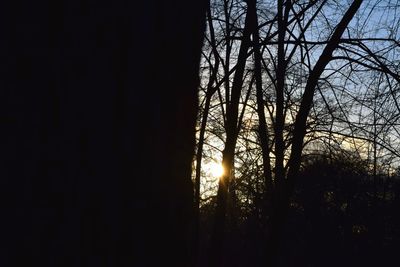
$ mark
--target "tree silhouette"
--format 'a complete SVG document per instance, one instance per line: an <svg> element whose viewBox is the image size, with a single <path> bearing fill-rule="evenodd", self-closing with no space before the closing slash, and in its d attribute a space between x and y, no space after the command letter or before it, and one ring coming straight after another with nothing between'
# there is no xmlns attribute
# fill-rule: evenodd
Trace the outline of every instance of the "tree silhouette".
<svg viewBox="0 0 400 267"><path fill-rule="evenodd" d="M191 163L195 140L194 133L197 107L198 68L201 50L205 7L202 1L146 1L138 2L116 1L39 1L3 1L0 5L1 29L1 121L2 127L1 152L2 202L5 207L2 211L2 251L0 266L158 266L160 261L167 266L189 266L191 261L191 229L193 210L192 200Z"/></svg>
<svg viewBox="0 0 400 267"><path fill-rule="evenodd" d="M352 1L346 4L328 1L301 2L297 1L213 1L214 17L211 22L213 26L213 38L207 31L206 45L203 50L204 69L202 73L207 81L212 81L217 87L218 98L207 95L209 116L217 117L225 127L221 135L221 129L202 120L203 139L222 139L223 146L218 142L205 148L214 153L221 153L226 173L219 181L215 215L216 225L210 247L212 262L217 266L232 256L224 246L230 247L223 233L231 231L234 224L228 226L228 221L237 219L228 210L237 210L241 202L257 221L262 217L261 226L265 241L263 246L266 260L272 265L280 248L279 241L284 239L284 229L302 162L303 156L311 153L321 147L333 150L347 145L353 148L361 155L365 155L366 144L375 144L386 151L385 159L395 165L398 161L397 144L393 137L398 136L396 103L398 83L398 67L392 63L398 61L398 30L389 30L399 24L387 4L378 7L369 1ZM388 101L380 104L380 121L371 121L371 103L384 100ZM371 95L373 84L377 83L380 76L382 94ZM372 130L380 123L388 137L378 136ZM229 127L229 116L235 120L235 132ZM387 12L380 21L382 26L374 22L383 12ZM239 113L246 114L238 121ZM242 88L234 90L238 83ZM203 151L203 156L212 152ZM201 162L199 153L196 161ZM200 185L199 174L196 178Z"/></svg>

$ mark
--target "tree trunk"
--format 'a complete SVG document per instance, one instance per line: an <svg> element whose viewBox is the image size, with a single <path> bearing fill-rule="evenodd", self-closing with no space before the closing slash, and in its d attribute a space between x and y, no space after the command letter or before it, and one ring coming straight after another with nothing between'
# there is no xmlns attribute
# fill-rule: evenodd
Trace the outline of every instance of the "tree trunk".
<svg viewBox="0 0 400 267"><path fill-rule="evenodd" d="M248 0L248 11L251 17L251 25L253 37L254 65L254 72L256 83L257 112L259 121L258 128L258 133L260 141L262 153L263 165L263 172L265 187L264 197L263 212L264 218L267 213L267 206L271 205L273 191L272 174L271 167L269 143L269 136L266 121L264 109L264 101L262 85L262 79L261 64L262 56L261 58L260 48L258 26L258 20L256 6L256 1L252 0Z"/></svg>
<svg viewBox="0 0 400 267"><path fill-rule="evenodd" d="M301 157L306 129L307 118L312 105L314 93L316 87L320 76L331 59L333 52L338 45L341 37L343 33L359 8L363 0L354 0L353 2L339 23L310 74L308 79L302 99L299 111L296 117L290 158L288 164L289 167L287 177L283 182L281 186L278 186L275 193L276 197L273 210L272 217L269 227L269 236L267 242L267 247L266 254L267 260L270 266L274 266L279 249L280 241L289 209L290 199L293 193L301 162Z"/></svg>
<svg viewBox="0 0 400 267"><path fill-rule="evenodd" d="M213 67L213 71L207 86L206 97L201 123L200 130L199 139L197 147L196 156L195 184L195 191L194 224L194 237L193 241L194 261L198 261L197 260L199 250L200 218L200 196L201 174L201 170L203 149L205 136L205 133L210 106L212 96L214 95L218 88L217 86L213 87L213 85L216 81L217 76L220 62L217 51L214 30L212 23L212 18L211 11L210 0L207 0L207 20L210 33L210 40L213 47L213 51L215 59L215 62Z"/></svg>
<svg viewBox="0 0 400 267"><path fill-rule="evenodd" d="M3 165L0 170L3 183L1 194L8 205L3 217L6 231L2 238L6 249L0 258L0 266L159 266L159 259L167 266L190 266L193 190L191 180L191 163L195 142L194 135L197 106L198 69L204 26L204 7L202 1L157 1L128 2L124 1L102 1L94 3L86 1L24 1L16 3L7 0L0 3L0 32L3 39L0 43L1 117L6 118L0 146Z"/></svg>
<svg viewBox="0 0 400 267"><path fill-rule="evenodd" d="M283 181L285 175L284 170L284 156L285 150L284 143L283 130L285 121L284 114L284 92L285 82L286 64L284 46L285 37L286 33L287 15L290 9L290 1L286 1L284 10L283 4L284 0L278 0L277 21L278 19L278 54L276 76L276 108L275 131L275 183L279 186Z"/></svg>
<svg viewBox="0 0 400 267"><path fill-rule="evenodd" d="M215 218L214 227L212 235L209 254L210 254L210 266L220 266L222 258L223 245L224 239L225 221L227 205L230 176L233 167L234 155L238 132L239 101L242 90L244 73L247 57L247 52L250 46L250 38L249 19L247 14L246 19L236 67L236 69L232 86L231 98L227 100L226 119L226 140L225 147L223 151L223 159L222 163L224 168L224 173L219 181L217 196L217 206L215 214Z"/></svg>

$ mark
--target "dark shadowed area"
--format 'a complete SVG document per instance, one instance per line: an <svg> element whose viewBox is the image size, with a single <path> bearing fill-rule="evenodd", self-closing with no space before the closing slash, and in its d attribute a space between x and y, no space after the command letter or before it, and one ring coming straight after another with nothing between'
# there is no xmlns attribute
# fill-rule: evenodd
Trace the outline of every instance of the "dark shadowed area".
<svg viewBox="0 0 400 267"><path fill-rule="evenodd" d="M195 141L194 131L197 108L198 69L204 28L204 8L201 1L52 1L0 1L0 83L1 163L0 172L2 204L0 266L157 266L160 261L167 266L186 266L191 260L190 250L192 202L191 163Z"/></svg>
<svg viewBox="0 0 400 267"><path fill-rule="evenodd" d="M400 243L400 33L400 2L393 0L312 0L148 0L138 1L116 0L46 0L28 1L2 0L0 6L0 267L161 267L272 267L397 266Z"/></svg>

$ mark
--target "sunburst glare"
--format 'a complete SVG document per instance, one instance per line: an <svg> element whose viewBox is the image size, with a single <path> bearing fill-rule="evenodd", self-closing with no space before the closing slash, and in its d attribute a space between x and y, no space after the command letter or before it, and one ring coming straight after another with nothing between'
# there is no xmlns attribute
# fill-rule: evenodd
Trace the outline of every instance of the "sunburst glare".
<svg viewBox="0 0 400 267"><path fill-rule="evenodd" d="M224 174L224 170L223 166L219 163L215 162L210 162L212 163L207 164L207 171L211 176L215 178L219 178Z"/></svg>

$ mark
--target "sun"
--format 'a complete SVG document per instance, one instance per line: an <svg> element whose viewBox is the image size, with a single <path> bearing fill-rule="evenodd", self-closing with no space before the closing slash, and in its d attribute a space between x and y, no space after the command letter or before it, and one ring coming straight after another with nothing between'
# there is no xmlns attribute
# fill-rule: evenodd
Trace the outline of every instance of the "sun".
<svg viewBox="0 0 400 267"><path fill-rule="evenodd" d="M209 163L207 167L208 167L209 172L212 176L216 178L220 178L224 173L224 169L222 165L218 163L214 162L210 162L212 163Z"/></svg>

